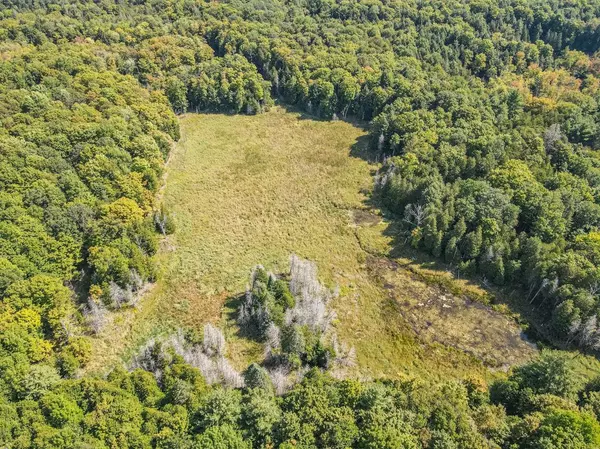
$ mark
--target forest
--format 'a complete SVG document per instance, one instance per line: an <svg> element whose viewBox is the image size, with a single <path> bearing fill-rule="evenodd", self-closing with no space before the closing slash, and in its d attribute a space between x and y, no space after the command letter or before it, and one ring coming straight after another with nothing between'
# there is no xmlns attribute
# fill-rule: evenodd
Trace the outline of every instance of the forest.
<svg viewBox="0 0 600 449"><path fill-rule="evenodd" d="M158 196L170 150L181 137L177 114L204 111L232 114L261 114L278 102L322 120L356 120L369 130L369 157L382 163L374 181L374 197L397 224L396 243L429 254L458 275L478 279L491 287L516 291L532 316L531 328L547 346L597 355L600 348L600 106L600 0L266 0L209 2L201 0L112 1L6 0L0 6L0 446L14 448L456 448L590 449L600 447L600 378L583 383L574 381L570 352L546 350L536 359L514 369L488 386L466 380L432 385L421 381L338 379L333 372L336 364L352 363L352 351L342 347L330 329L329 299L336 294L320 284L311 263L293 258L290 272L276 275L257 267L239 310L239 325L266 348L264 363L251 365L241 374L233 371L223 356L224 337L212 326L148 343L127 368L117 367L105 378L78 374L89 361L93 336L109 312L134 307L157 274L154 258L162 238L174 231L174 223ZM281 385L281 366L298 378L294 385Z"/></svg>

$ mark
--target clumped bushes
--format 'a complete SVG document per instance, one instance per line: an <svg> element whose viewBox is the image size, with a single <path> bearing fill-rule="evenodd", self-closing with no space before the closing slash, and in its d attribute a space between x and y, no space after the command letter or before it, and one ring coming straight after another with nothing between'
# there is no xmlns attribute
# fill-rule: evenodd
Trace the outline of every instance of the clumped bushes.
<svg viewBox="0 0 600 449"><path fill-rule="evenodd" d="M250 279L251 283L239 307L238 314L238 322L265 343L265 352L272 363L285 363L296 369L303 365L327 368L336 356L332 343L335 338L335 332L331 326L336 314L328 308L328 303L335 293L321 285L317 277L316 264L293 255L290 259L290 273L288 282L268 272L261 266L257 266L253 271Z"/></svg>

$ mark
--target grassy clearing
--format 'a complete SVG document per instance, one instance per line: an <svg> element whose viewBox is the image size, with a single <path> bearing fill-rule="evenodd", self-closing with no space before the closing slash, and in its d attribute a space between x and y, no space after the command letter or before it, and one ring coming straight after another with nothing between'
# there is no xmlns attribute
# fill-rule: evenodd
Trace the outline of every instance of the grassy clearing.
<svg viewBox="0 0 600 449"><path fill-rule="evenodd" d="M386 259L393 246L389 226L377 211L366 206L375 166L360 158L366 132L348 123L313 121L277 108L259 116L189 115L181 117L182 139L171 158L164 200L176 219L177 231L163 243L158 259L161 270L160 280L144 300L141 309L121 314L99 339L91 371L101 371L123 357L148 337L182 324L199 330L206 321L218 322L225 327L230 344L229 357L240 367L261 356L260 346L238 337L232 316L235 296L244 290L250 270L257 262L275 271L286 271L291 252L317 262L323 282L340 287L341 295L333 304L338 314L337 330L341 340L356 347L359 365L355 374L367 377L414 377L441 378L474 376L487 379L490 373L481 361L492 354L496 365L524 361L533 352L525 343L509 358L504 351L518 335L519 328L500 314L487 310L483 316L457 295L486 295L483 291L446 274ZM418 305L424 298L433 300L445 294L437 279L457 298L453 316L442 315L438 306L423 314ZM434 321L435 339L422 330L428 321ZM486 341L480 342L473 330L485 327Z"/></svg>

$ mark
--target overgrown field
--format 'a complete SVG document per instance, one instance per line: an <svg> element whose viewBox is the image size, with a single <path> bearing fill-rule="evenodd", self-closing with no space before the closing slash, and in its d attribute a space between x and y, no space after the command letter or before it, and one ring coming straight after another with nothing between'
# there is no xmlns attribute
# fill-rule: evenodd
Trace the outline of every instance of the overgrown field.
<svg viewBox="0 0 600 449"><path fill-rule="evenodd" d="M421 266L406 266L387 257L392 245L388 224L368 202L376 166L361 157L366 132L348 123L316 121L277 107L269 113L253 116L190 114L181 117L182 138L171 157L163 199L176 221L177 231L163 242L159 256L160 278L136 310L118 315L94 346L96 354L89 370L98 371L125 357L149 336L182 326L200 329L205 322L221 323L230 341L228 357L241 368L261 355L259 346L238 337L232 314L234 299L245 290L250 268L259 263L272 271L286 272L291 252L316 262L323 282L341 289L334 305L338 317L336 326L341 340L357 349L359 375L370 377L413 375L438 378L475 376L489 376L485 364L497 368L527 360L534 350L519 338L520 328L503 314L466 305L469 297L475 298L485 293L442 272L425 272ZM427 281L425 273L443 278L445 287ZM442 304L435 310L428 305L440 303L442 297L452 305L450 314Z"/></svg>

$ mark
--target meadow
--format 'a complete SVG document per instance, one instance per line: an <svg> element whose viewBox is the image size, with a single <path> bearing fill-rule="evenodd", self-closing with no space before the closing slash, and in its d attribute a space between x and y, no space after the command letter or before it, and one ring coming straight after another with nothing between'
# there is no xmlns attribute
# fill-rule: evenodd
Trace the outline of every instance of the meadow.
<svg viewBox="0 0 600 449"><path fill-rule="evenodd" d="M394 247L388 220L370 203L373 175L378 166L363 157L367 134L361 127L342 121L319 121L278 107L265 114L253 116L209 114L188 114L180 117L182 136L168 163L165 186L161 196L176 221L176 233L163 240L158 257L159 277L136 309L118 314L93 345L96 354L88 370L100 372L121 359L126 360L139 345L152 336L167 333L180 326L198 330L208 321L224 327L229 343L228 356L239 369L262 356L260 345L239 337L234 315L235 298L245 290L250 270L259 263L275 273L286 273L290 254L316 261L322 281L332 287L339 287L340 295L332 304L337 314L336 328L341 341L356 348L358 363L353 373L364 378L421 376L434 379L474 377L488 380L494 371L528 360L535 350L520 338L520 329L512 318L477 303L486 293L477 286L440 271L390 255ZM440 298L453 306L447 311Z"/></svg>

